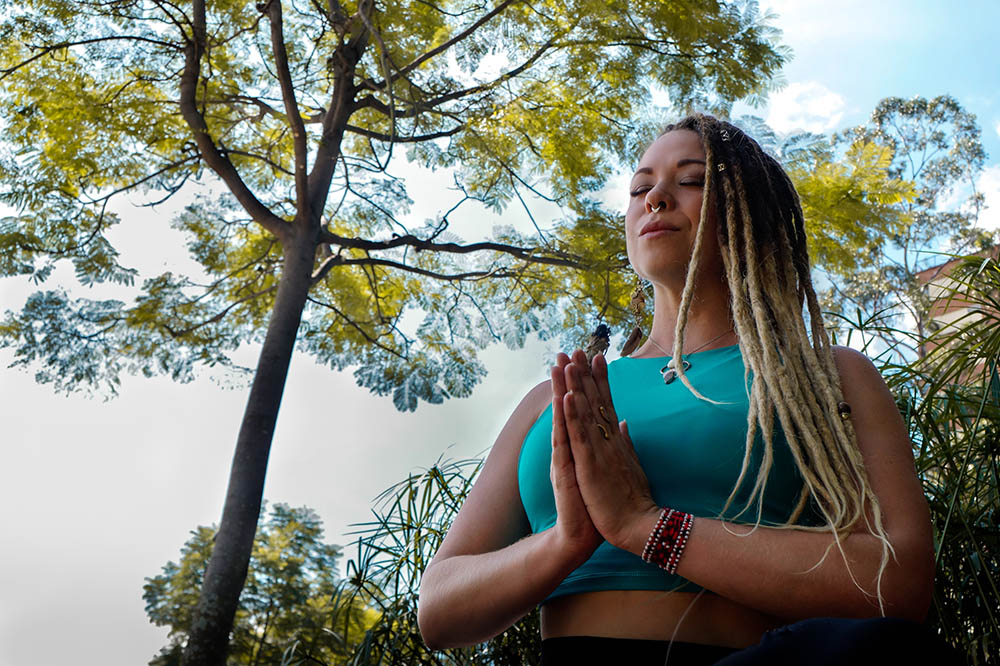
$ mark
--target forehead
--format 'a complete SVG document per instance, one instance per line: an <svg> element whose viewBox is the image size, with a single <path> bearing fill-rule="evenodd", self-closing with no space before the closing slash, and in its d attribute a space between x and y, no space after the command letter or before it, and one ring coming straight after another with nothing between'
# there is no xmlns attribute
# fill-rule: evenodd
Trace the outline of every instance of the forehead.
<svg viewBox="0 0 1000 666"><path fill-rule="evenodd" d="M694 158L704 161L705 155L700 136L696 132L685 129L669 131L657 138L647 149L642 156L636 168L664 166L674 167L678 161L688 158Z"/></svg>

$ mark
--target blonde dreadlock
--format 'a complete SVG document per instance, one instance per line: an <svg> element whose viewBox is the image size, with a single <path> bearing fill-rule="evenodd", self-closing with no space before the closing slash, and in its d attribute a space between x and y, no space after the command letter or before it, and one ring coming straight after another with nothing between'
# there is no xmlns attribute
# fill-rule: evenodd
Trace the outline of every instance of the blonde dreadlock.
<svg viewBox="0 0 1000 666"><path fill-rule="evenodd" d="M796 191L781 165L738 127L707 115L695 114L665 128L663 133L686 128L699 134L706 157L706 172L700 221L677 316L673 355L679 359L684 345L684 331L694 291L700 253L711 205L717 206L717 236L730 291L730 302L745 366L744 384L750 384L746 448L739 477L719 516L725 513L745 480L759 427L765 449L756 480L742 515L757 497L758 507L755 528L759 526L765 485L773 459L772 439L775 413L804 483L796 507L782 528L830 532L846 563L841 539L861 521L883 545L875 595L884 616L881 582L890 554L895 555L883 526L880 505L869 483L852 424L840 418L838 407L843 398L838 375L811 278L802 210ZM827 523L819 528L794 525L812 496ZM694 389L680 363L676 369L678 377L698 398L715 403ZM802 312L804 305L808 307L811 342ZM847 567L858 588L868 594Z"/></svg>

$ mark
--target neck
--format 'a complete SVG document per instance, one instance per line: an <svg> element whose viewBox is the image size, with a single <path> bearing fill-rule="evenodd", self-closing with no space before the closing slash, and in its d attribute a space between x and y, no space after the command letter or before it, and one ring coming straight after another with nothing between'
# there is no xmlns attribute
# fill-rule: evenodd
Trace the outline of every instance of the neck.
<svg viewBox="0 0 1000 666"><path fill-rule="evenodd" d="M684 353L690 353L701 345L713 341L701 350L733 345L739 340L733 328L728 285L721 280L704 280L696 286L688 314L684 334ZM654 317L649 337L672 354L683 285L671 285L654 282ZM663 353L648 340L633 353L632 357L659 356Z"/></svg>

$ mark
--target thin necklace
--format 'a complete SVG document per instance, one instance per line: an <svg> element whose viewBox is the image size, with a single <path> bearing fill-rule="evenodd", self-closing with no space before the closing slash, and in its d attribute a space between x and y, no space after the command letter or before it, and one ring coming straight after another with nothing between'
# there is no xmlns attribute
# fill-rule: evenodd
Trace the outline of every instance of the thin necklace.
<svg viewBox="0 0 1000 666"><path fill-rule="evenodd" d="M672 357L665 366L660 370L665 383L669 384L676 379L677 374L675 368L674 360ZM733 327L731 328L693 350L689 354L693 354L732 331ZM671 354L661 346L654 340L650 336L646 339L666 355ZM691 366L691 362L684 358L681 354L683 370L686 373Z"/></svg>

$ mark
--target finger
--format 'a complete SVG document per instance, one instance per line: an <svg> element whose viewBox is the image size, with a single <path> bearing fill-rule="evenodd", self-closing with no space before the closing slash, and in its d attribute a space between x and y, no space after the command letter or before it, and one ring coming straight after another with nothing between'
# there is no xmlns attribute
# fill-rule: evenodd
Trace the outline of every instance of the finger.
<svg viewBox="0 0 1000 666"><path fill-rule="evenodd" d="M606 359L603 354L596 354L592 363L592 377L601 399L601 403L613 407L613 404L608 376L608 368ZM609 417L615 420L617 420L613 413L609 411Z"/></svg>
<svg viewBox="0 0 1000 666"><path fill-rule="evenodd" d="M571 449L564 426L560 427L556 425L556 420L561 420L562 412L561 400L553 399L553 423L552 450L550 466L550 481L552 485L555 497L557 512L563 513L564 493L578 488Z"/></svg>
<svg viewBox="0 0 1000 666"><path fill-rule="evenodd" d="M558 354L556 361L556 365L550 368L552 383L553 396L561 398L567 392L568 388L566 384L564 370L566 363L560 363L560 357L566 358L564 354Z"/></svg>
<svg viewBox="0 0 1000 666"><path fill-rule="evenodd" d="M580 412L585 421L590 418L594 424L600 424L602 435L609 434L616 430L617 416L610 400L604 401L601 396L597 386L589 372L584 373L579 364L575 362L566 368L566 381L568 390L581 394L581 399L587 403L585 408L581 405Z"/></svg>
<svg viewBox="0 0 1000 666"><path fill-rule="evenodd" d="M590 371L590 363L585 352L577 348L570 357L572 362L579 367L584 375L589 375Z"/></svg>
<svg viewBox="0 0 1000 666"><path fill-rule="evenodd" d="M597 354L588 364L588 373L581 377L585 392L591 402L592 410L599 414L608 425L616 424L618 420L611 395L608 377L606 360L603 354Z"/></svg>
<svg viewBox="0 0 1000 666"><path fill-rule="evenodd" d="M578 418L586 425L591 425L596 423L596 406L592 406L590 398L587 395L583 383L582 371L575 362L566 366L564 371L567 390L567 395L572 394L574 398L573 402L575 409L573 417ZM568 411L566 416L570 419Z"/></svg>
<svg viewBox="0 0 1000 666"><path fill-rule="evenodd" d="M551 379L553 394L553 406L554 428L555 426L556 410L555 401L559 401L558 410L559 420L561 425L565 428L565 412L563 408L563 399L568 390L565 379L564 369L566 365L570 363L569 358L566 354L560 353L556 357L556 365L550 369Z"/></svg>
<svg viewBox="0 0 1000 666"><path fill-rule="evenodd" d="M565 394L563 408L570 447L575 462L590 463L593 459L589 430L596 430L593 426L587 423L582 419L579 411L581 406L582 396L576 395L571 391Z"/></svg>
<svg viewBox="0 0 1000 666"><path fill-rule="evenodd" d="M589 400L592 412L600 415L602 421L607 424L615 424L618 420L614 407L607 378L607 366L603 354L596 354L593 361L589 361L583 352L574 352L573 357L574 364L581 368L580 381L580 389L569 387L573 390L582 390Z"/></svg>
<svg viewBox="0 0 1000 666"><path fill-rule="evenodd" d="M628 431L628 423L623 419L619 424L619 428L623 439L628 445L627 449L631 457L637 462L639 462L639 457Z"/></svg>
<svg viewBox="0 0 1000 666"><path fill-rule="evenodd" d="M564 456L570 455L569 444L563 407L564 396L566 392L563 376L563 370L553 365L551 372L553 390L552 407L552 440L553 456L559 455Z"/></svg>
<svg viewBox="0 0 1000 666"><path fill-rule="evenodd" d="M567 468L571 469L573 464L571 455L571 451L566 433L565 426L562 422L562 400L553 398L552 403L553 412L552 449L550 465L550 480L554 489L557 490L564 485L561 480L565 478L567 472Z"/></svg>

